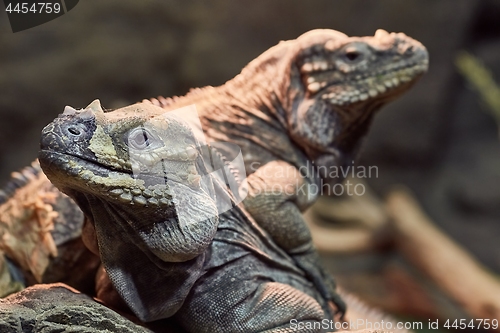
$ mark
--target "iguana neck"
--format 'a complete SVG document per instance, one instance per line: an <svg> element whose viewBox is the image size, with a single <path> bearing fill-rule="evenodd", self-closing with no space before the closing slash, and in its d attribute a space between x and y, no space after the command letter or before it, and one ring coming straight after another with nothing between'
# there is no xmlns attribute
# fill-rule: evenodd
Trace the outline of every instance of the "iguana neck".
<svg viewBox="0 0 500 333"><path fill-rule="evenodd" d="M248 171L253 171L260 166L272 160L279 159L298 166L303 165L307 160L301 149L290 139L288 131L286 110L288 101L286 97L290 88L289 77L290 70L286 65L286 61L281 61L261 63L251 63L238 75L224 85L216 87L207 87L194 89L184 96L160 101L165 109L172 110L189 105L195 104L205 133L208 141L227 141L236 143L241 147L246 166Z"/></svg>
<svg viewBox="0 0 500 333"><path fill-rule="evenodd" d="M317 165L329 159L328 165L342 165L353 158L376 110L403 93L428 69L428 55L426 49L418 42L405 35L378 30L374 37L350 37L331 30L315 30L291 41L282 42L267 51L246 66L238 76L219 87L209 87L193 90L184 97L151 101L169 110L192 104L196 105L208 141L229 141L241 146L248 172L272 160L279 159L299 167L311 161Z"/></svg>

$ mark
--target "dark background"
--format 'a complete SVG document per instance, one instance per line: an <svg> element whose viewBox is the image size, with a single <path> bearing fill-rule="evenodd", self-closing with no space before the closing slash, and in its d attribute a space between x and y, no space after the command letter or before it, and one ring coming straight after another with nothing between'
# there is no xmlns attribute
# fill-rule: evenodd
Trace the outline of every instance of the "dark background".
<svg viewBox="0 0 500 333"><path fill-rule="evenodd" d="M10 30L6 14L0 6L0 181L5 182L10 172L28 164L36 156L40 130L68 105L81 109L98 97L105 108L112 108L155 96L183 95L192 87L221 84L233 77L251 60L281 40L292 39L313 28L332 28L350 35L372 35L377 28L406 33L427 45L431 59L429 72L407 95L387 107L379 114L365 143L361 163L378 166L379 177L369 182L381 196L394 184L406 184L414 191L425 209L437 224L493 271L500 273L500 186L500 149L497 126L488 109L457 71L455 60L459 50L466 50L479 57L500 81L500 0L316 0L312 1L282 0L227 1L83 0L66 15L38 27L14 34Z"/></svg>

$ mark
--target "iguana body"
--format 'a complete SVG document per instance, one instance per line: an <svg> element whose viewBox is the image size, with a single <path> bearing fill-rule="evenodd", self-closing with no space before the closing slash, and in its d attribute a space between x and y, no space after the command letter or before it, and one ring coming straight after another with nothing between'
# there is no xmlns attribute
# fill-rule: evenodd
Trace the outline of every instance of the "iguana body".
<svg viewBox="0 0 500 333"><path fill-rule="evenodd" d="M224 198L231 201L231 195L220 180L209 171L201 146L190 132L189 127L160 108L142 103L107 113L91 107L81 111L70 111L58 118L44 129L41 142L40 163L46 174L56 186L75 200L89 219L97 241L97 249L110 280L126 304L143 321L147 322L173 317L189 332L295 332L290 322L293 318L303 324L333 319L326 300L289 256L270 239L267 234L238 206L221 213L218 208Z"/></svg>
<svg viewBox="0 0 500 333"><path fill-rule="evenodd" d="M341 33L329 30L318 30L306 34L293 41L282 42L253 61L234 79L219 87L211 87L194 90L184 97L169 99L160 98L151 102L170 110L195 103L208 141L227 141L235 143L241 147L249 176L250 195L245 201L246 208L279 246L287 251L320 291L323 298L332 300L334 295L328 282L324 282L325 275L315 264L317 257L311 249L310 235L303 222L300 212L312 203L316 197L310 193L294 191L285 195L270 194L267 190L277 183L282 186L291 185L296 189L320 184L318 177L304 171L303 165L311 170L311 160L318 166L340 166L350 162L356 152L360 139L366 131L374 111L406 90L427 68L427 53L421 44L401 34L390 34L379 30L375 37L350 38ZM289 178L268 177L266 170L284 169Z"/></svg>

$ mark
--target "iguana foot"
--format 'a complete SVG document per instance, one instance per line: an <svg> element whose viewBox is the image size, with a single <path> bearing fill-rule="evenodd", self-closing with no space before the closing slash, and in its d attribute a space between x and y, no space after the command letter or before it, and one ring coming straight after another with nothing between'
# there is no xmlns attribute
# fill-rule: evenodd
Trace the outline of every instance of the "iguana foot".
<svg viewBox="0 0 500 333"><path fill-rule="evenodd" d="M333 302L337 310L332 312L335 314L339 314L342 319L346 310L346 305L336 291L336 284L331 276L324 268L317 253L313 247L312 243L311 243L308 251L300 253L294 253L294 250L290 254L297 266L303 270L308 278L312 281L319 292L326 300Z"/></svg>

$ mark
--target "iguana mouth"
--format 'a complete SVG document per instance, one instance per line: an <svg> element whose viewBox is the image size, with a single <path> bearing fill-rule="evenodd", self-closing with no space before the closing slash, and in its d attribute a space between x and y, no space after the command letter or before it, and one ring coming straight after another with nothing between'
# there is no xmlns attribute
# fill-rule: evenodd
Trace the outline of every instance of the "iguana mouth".
<svg viewBox="0 0 500 333"><path fill-rule="evenodd" d="M39 158L42 160L47 158L51 164L55 163L62 169L67 172L71 175L77 176L82 170L90 170L94 171L100 176L104 176L108 175L110 171L125 174L132 175L132 172L127 170L119 169L113 166L105 165L95 160L91 160L87 158L68 153L64 153L46 149L40 150ZM57 159L54 159L54 156L57 156Z"/></svg>
<svg viewBox="0 0 500 333"><path fill-rule="evenodd" d="M68 179L66 182L71 182L70 187L75 186L89 189L87 186L77 184L82 183L92 184L92 195L101 194L111 199L115 199L122 203L133 204L141 206L168 206L172 205L170 187L174 183L178 186L191 188L188 184L174 177L168 177L168 175L143 174L137 175L131 171L114 169L108 166L92 160L87 159L71 154L56 152L49 150L41 150L39 156L40 162L51 172L58 172L71 176L73 180Z"/></svg>
<svg viewBox="0 0 500 333"><path fill-rule="evenodd" d="M90 194L95 196L102 195L112 199L116 199L123 203L130 203L147 204L147 199L142 196L141 181L135 180L131 172L122 170L112 170L109 167L94 161L70 154L52 151L53 150L41 150L39 154L39 160L46 173L53 174L55 183L59 183L59 179L58 174L63 175L63 184L56 184L66 188L77 188L87 193L91 189ZM153 200L152 204L158 204L160 200ZM165 197L163 192L157 196Z"/></svg>
<svg viewBox="0 0 500 333"><path fill-rule="evenodd" d="M330 104L342 106L365 101L374 97L384 98L385 96L398 95L403 91L410 87L417 77L423 75L427 68L427 61L407 64L404 63L396 64L389 69L384 69L379 72L364 74L359 74L349 78L340 78L335 70L329 70L322 72L311 72L305 75L307 90L311 97L316 96Z"/></svg>
<svg viewBox="0 0 500 333"><path fill-rule="evenodd" d="M58 155L67 157L69 162L62 164L70 168L70 160L76 160L78 164L82 164L82 163L87 165L92 166L92 170L99 172L101 176L105 176L110 171L126 174L132 175L132 171L129 170L119 169L116 167L111 165L107 165L97 162L99 161L89 159L84 157L73 154L64 153L58 152L51 150L43 149L39 151L42 155L45 154Z"/></svg>
<svg viewBox="0 0 500 333"><path fill-rule="evenodd" d="M339 105L345 105L365 101L370 98L374 98L380 95L389 95L398 94L403 90L409 87L407 83L413 82L416 77L423 74L425 66L420 64L414 64L412 65L404 66L392 71L386 70L380 73L376 73L373 75L366 75L342 82L338 81L330 84L318 92L322 99L327 101L332 104ZM341 90L335 89L335 87L341 88Z"/></svg>

